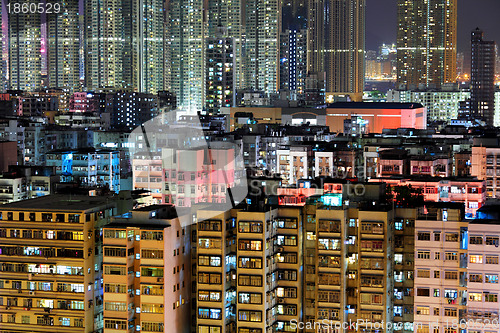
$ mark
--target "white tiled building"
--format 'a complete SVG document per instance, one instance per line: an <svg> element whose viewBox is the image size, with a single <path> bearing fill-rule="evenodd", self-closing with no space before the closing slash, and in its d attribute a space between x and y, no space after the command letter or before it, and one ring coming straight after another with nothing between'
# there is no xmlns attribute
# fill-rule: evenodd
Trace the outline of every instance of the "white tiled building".
<svg viewBox="0 0 500 333"><path fill-rule="evenodd" d="M433 221L417 219L415 223L415 262L414 315L415 331L420 332L447 333L458 333L452 327L452 322L465 318L465 314L467 302L467 284L466 280L467 266L467 222L462 221L463 216L460 209L450 204L436 205L436 209L428 214L426 218L433 218Z"/></svg>

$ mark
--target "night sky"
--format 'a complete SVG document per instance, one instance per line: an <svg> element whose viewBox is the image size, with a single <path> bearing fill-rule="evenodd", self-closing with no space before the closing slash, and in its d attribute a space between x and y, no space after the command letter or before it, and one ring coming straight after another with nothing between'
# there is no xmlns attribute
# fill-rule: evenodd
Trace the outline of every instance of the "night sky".
<svg viewBox="0 0 500 333"><path fill-rule="evenodd" d="M486 40L493 40L500 44L500 0L458 0L458 49L466 53L470 53L470 32L477 27L481 28L485 33ZM397 0L367 0L366 27L366 48L376 50L381 43L392 43L396 41L397 21L396 22L397 4Z"/></svg>

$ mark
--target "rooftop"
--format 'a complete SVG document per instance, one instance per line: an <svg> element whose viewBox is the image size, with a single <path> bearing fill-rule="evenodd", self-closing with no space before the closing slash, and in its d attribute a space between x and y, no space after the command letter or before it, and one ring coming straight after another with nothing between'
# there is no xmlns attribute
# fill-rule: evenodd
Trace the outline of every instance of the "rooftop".
<svg viewBox="0 0 500 333"><path fill-rule="evenodd" d="M113 201L111 196L86 196L80 195L72 196L56 194L57 195L51 195L5 204L1 206L1 210L5 211L10 210L51 211L82 211L104 206L111 201Z"/></svg>
<svg viewBox="0 0 500 333"><path fill-rule="evenodd" d="M338 102L336 103L328 104L327 109L414 109L423 108L423 105L418 103L402 103L380 102Z"/></svg>

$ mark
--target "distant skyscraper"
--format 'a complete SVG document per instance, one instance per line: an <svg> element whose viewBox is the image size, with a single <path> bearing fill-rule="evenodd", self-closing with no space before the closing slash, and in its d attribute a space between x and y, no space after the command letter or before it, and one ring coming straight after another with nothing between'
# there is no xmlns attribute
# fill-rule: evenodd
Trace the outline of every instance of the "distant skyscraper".
<svg viewBox="0 0 500 333"><path fill-rule="evenodd" d="M496 49L496 45L494 41L487 41L483 40L483 32L478 28L472 32L471 37L471 100L470 102L471 116L475 118L482 118L489 125L493 125L495 105L494 93L495 89L494 81L495 77Z"/></svg>
<svg viewBox="0 0 500 333"><path fill-rule="evenodd" d="M277 0L248 0L246 3L246 16L245 20L246 32L246 61L245 65L246 73L246 87L250 89L262 91L267 94L273 93L278 90L278 67L280 22L281 20L280 10L281 2Z"/></svg>
<svg viewBox="0 0 500 333"><path fill-rule="evenodd" d="M79 0L65 0L60 3L62 12L66 15L54 14L47 14L47 30L48 34L47 39L47 59L49 83L49 87L60 87L77 88L80 84L80 53L80 37L79 4Z"/></svg>
<svg viewBox="0 0 500 333"><path fill-rule="evenodd" d="M421 84L432 87L439 87L444 83L456 82L457 30L457 0L398 0L397 69L397 83L407 87Z"/></svg>
<svg viewBox="0 0 500 333"><path fill-rule="evenodd" d="M122 1L118 0L89 0L84 2L85 6L85 86L89 89L94 89L108 87L123 87L123 82L122 76L123 72L122 53L123 49L122 20Z"/></svg>
<svg viewBox="0 0 500 333"><path fill-rule="evenodd" d="M203 11L204 5L203 0L173 0L169 2L167 10L167 44L169 64L169 89L177 96L177 104L180 109L195 113L203 108L204 94L204 28Z"/></svg>
<svg viewBox="0 0 500 333"><path fill-rule="evenodd" d="M322 48L324 30L323 27L323 14L324 0L308 0L307 25L308 32L307 45L307 70L309 75L316 73L316 74L323 71L323 59L320 55Z"/></svg>
<svg viewBox="0 0 500 333"><path fill-rule="evenodd" d="M18 89L32 91L42 86L42 53L47 51L41 48L42 35L41 34L41 18L39 14L26 13L28 14L18 13L20 14L12 14L8 15L8 27L9 43L8 47L9 55L9 85L11 89ZM27 2L30 4L38 4L32 0Z"/></svg>
<svg viewBox="0 0 500 333"><path fill-rule="evenodd" d="M307 30L287 30L281 33L280 38L280 90L293 92L292 99L295 99L299 95L303 95L305 91L306 67L306 60L307 54L306 50L307 46Z"/></svg>
<svg viewBox="0 0 500 333"><path fill-rule="evenodd" d="M4 56L4 47L6 40L3 31L3 25L2 6L0 6L0 83L0 92L4 92L7 87L8 83L7 76L7 71L6 60Z"/></svg>
<svg viewBox="0 0 500 333"><path fill-rule="evenodd" d="M155 94L159 91L164 89L164 80L165 58L164 45L165 37L164 33L165 29L165 16L164 1L160 0L123 0L122 10L123 20L123 35L124 39L123 54L123 75L124 87L131 88L136 91Z"/></svg>
<svg viewBox="0 0 500 333"><path fill-rule="evenodd" d="M125 88L141 92L155 93L164 89L165 81L165 56L164 47L165 15L164 2L160 0L90 0L85 2L85 75L87 88L94 89L108 87Z"/></svg>
<svg viewBox="0 0 500 333"><path fill-rule="evenodd" d="M326 73L326 92L337 93L361 94L364 88L364 61L365 39L365 0L309 0L308 7L308 28L309 32L308 41L308 73L321 75L322 72Z"/></svg>
<svg viewBox="0 0 500 333"><path fill-rule="evenodd" d="M235 80L234 84L236 89L245 89L244 71L245 69L243 58L244 28L243 23L243 13L242 0L208 0L208 29L206 33L206 38L219 38L219 30L221 26L224 30L224 37L233 38L233 51L235 60L234 69Z"/></svg>
<svg viewBox="0 0 500 333"><path fill-rule="evenodd" d="M205 78L206 90L206 109L211 112L218 113L221 107L229 107L234 106L235 96L235 60L233 51L234 43L234 39L229 37L225 37L225 29L221 27L217 37L210 37L206 39L206 56Z"/></svg>
<svg viewBox="0 0 500 333"><path fill-rule="evenodd" d="M294 30L305 29L307 26L307 0L284 0L281 10L282 14L282 23L281 21L282 32L285 32L287 30Z"/></svg>

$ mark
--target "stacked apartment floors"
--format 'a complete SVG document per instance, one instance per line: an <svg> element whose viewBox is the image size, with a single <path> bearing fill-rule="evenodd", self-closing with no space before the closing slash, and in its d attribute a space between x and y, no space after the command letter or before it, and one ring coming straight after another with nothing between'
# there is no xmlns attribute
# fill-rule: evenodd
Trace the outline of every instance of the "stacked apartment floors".
<svg viewBox="0 0 500 333"><path fill-rule="evenodd" d="M205 333L219 332L220 327L225 332L255 333L289 331L290 321L299 321L301 310L301 258L299 249L301 245L301 208L278 208L260 211L246 211L234 209L228 212L210 212L198 211L196 264L197 268L194 272L196 276L197 310L197 331Z"/></svg>
<svg viewBox="0 0 500 333"><path fill-rule="evenodd" d="M114 217L111 223L103 227L103 273L100 287L104 302L103 320L104 324L104 332L189 332L190 292L189 227L182 227L179 220L172 211L172 205L154 205L141 208L120 216Z"/></svg>
<svg viewBox="0 0 500 333"><path fill-rule="evenodd" d="M463 218L463 206L455 204L437 205L428 214L419 216L415 223L415 275L414 318L417 332L450 333L456 333L460 330L455 324L466 319L467 304L468 224Z"/></svg>
<svg viewBox="0 0 500 333"><path fill-rule="evenodd" d="M372 331L373 327L392 318L392 299L393 281L392 277L393 261L389 260L393 255L392 234L393 222L393 212L388 209L370 209L339 207L320 205L305 205L305 244L304 248L305 284L304 306L305 308L304 325L305 332L317 332L319 328L324 332L365 330L365 332Z"/></svg>
<svg viewBox="0 0 500 333"><path fill-rule="evenodd" d="M394 214L392 209L385 205L351 208L341 203L337 206L323 204L322 197L311 197L304 207L279 206L274 208L267 206L234 209L228 212L198 211L197 235L196 272L197 331L205 333L219 332L219 328L224 332L258 333L271 332L332 332L339 329L343 331L376 331L374 324L393 319L394 267L394 249L393 244Z"/></svg>
<svg viewBox="0 0 500 333"><path fill-rule="evenodd" d="M414 286L415 230L415 221L417 217L417 209L413 208L396 208L394 223L394 292L393 296L394 331L407 333L414 332Z"/></svg>
<svg viewBox="0 0 500 333"><path fill-rule="evenodd" d="M93 332L101 327L102 309L102 297L97 290L99 266L96 261L96 238L93 227L119 212L115 201L109 198L95 197L54 195L2 205L0 212L0 332Z"/></svg>

